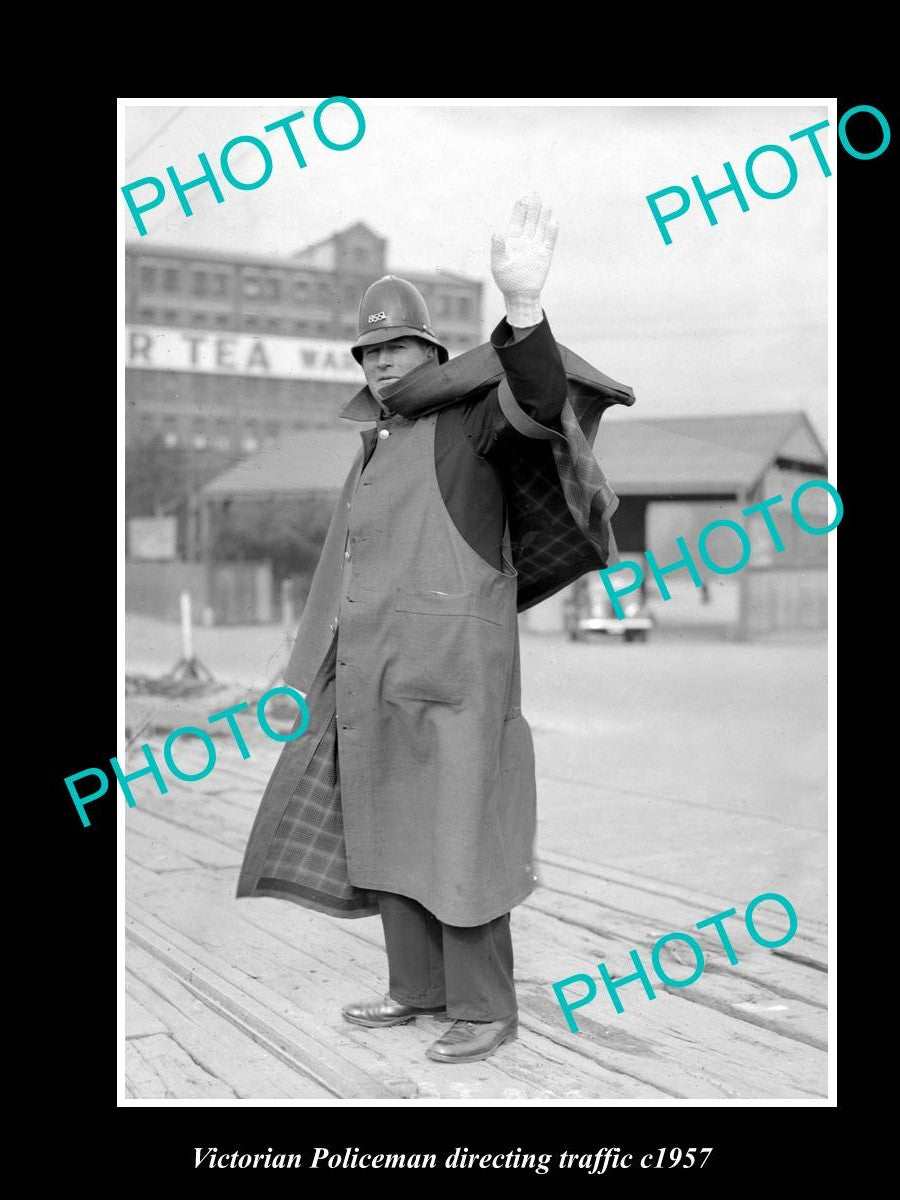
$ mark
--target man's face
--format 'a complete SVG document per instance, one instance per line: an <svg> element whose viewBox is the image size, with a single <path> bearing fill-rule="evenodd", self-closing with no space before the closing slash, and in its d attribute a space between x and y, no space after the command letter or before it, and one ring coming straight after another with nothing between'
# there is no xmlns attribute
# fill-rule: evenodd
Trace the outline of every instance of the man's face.
<svg viewBox="0 0 900 1200"><path fill-rule="evenodd" d="M435 357L437 349L431 344L415 337L401 337L364 348L362 352L362 364L367 385L372 393L378 398L381 389L399 380L409 372L423 363Z"/></svg>

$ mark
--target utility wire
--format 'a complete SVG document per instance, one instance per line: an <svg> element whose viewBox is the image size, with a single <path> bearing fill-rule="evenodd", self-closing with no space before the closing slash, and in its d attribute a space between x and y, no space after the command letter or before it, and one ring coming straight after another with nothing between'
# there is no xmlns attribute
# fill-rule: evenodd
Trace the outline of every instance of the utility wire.
<svg viewBox="0 0 900 1200"><path fill-rule="evenodd" d="M151 143L167 128L185 108L180 108L160 127L125 164L127 166ZM158 221L154 212L154 220L148 221L145 217L145 224L148 230L148 234L156 231L168 220L168 216L160 212ZM232 170L248 158L254 146L245 146L230 165Z"/></svg>
<svg viewBox="0 0 900 1200"><path fill-rule="evenodd" d="M124 165L127 166L131 165L140 154L162 133L185 111L185 107L180 107L138 148L126 161Z"/></svg>

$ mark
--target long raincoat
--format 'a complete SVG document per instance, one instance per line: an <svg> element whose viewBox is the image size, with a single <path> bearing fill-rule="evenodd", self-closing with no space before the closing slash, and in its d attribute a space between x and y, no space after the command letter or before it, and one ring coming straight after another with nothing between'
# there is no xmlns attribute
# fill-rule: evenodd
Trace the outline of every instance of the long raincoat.
<svg viewBox="0 0 900 1200"><path fill-rule="evenodd" d="M264 795L247 847L237 896L275 896L344 918L376 914L375 890L413 897L445 924L479 926L510 910L534 889L535 777L531 731L521 709L517 615L586 572L616 561L616 549L609 521L618 503L591 450L602 412L613 403L633 404L634 394L559 345L568 388L559 431L537 424L517 403L503 371L503 349L492 342L439 366L426 363L383 392L391 412L386 417L366 387L341 410L346 419L371 421L335 509L284 679L307 695L311 723L302 737L286 745ZM497 388L503 417L530 443L520 457L512 438L502 466L508 521L499 571L480 557L459 533L444 505L435 472L434 429L441 408Z"/></svg>

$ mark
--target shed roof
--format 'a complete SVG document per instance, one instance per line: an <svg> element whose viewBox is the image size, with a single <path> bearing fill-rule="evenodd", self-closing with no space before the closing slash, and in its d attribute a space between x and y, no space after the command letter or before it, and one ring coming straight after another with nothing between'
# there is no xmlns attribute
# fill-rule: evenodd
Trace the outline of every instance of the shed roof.
<svg viewBox="0 0 900 1200"><path fill-rule="evenodd" d="M714 416L633 420L627 417L602 424L594 449L617 495L672 495L744 493L758 483L768 468L781 458L825 471L827 452L804 413L798 411Z"/></svg>
<svg viewBox="0 0 900 1200"><path fill-rule="evenodd" d="M255 453L237 463L209 481L200 490L207 497L284 495L339 491L361 443L358 428L345 430L314 430L292 432L280 438L275 446Z"/></svg>
<svg viewBox="0 0 900 1200"><path fill-rule="evenodd" d="M799 411L736 415L635 420L628 416L603 422L594 449L617 495L681 496L739 494L751 489L780 457L824 471L827 463L826 451L805 414ZM201 490L206 497L289 495L339 491L360 445L358 429L297 431L286 435L272 448L255 453L208 482Z"/></svg>

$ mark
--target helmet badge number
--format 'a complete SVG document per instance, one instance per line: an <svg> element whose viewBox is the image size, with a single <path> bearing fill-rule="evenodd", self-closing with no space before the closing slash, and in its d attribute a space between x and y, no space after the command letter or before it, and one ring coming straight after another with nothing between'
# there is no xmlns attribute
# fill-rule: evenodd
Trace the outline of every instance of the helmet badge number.
<svg viewBox="0 0 900 1200"><path fill-rule="evenodd" d="M368 323L373 324L383 319L386 319L388 315L386 312L382 311L375 314L368 315Z"/></svg>

